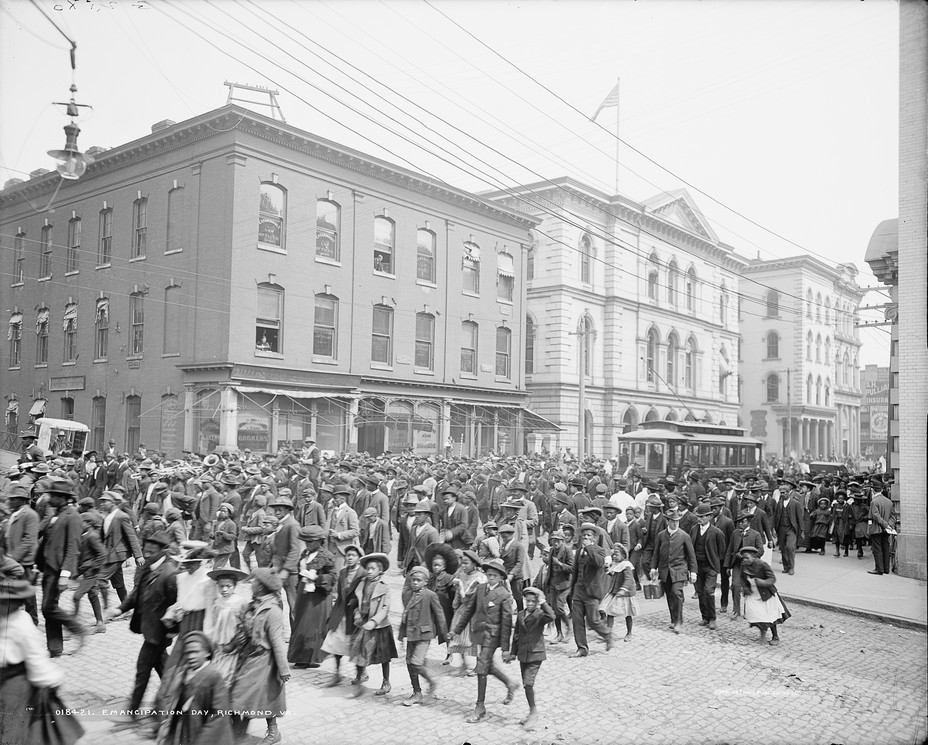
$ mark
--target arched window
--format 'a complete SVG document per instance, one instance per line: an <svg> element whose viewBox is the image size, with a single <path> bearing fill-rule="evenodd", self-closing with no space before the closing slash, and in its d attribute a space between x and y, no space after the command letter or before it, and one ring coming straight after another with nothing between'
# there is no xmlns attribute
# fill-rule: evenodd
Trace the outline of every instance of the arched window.
<svg viewBox="0 0 928 745"><path fill-rule="evenodd" d="M316 207L317 212L316 219L316 257L332 261L340 261L340 208L338 204L328 199L318 199Z"/></svg>
<svg viewBox="0 0 928 745"><path fill-rule="evenodd" d="M282 354L283 330L282 326L283 316L284 290L281 286L269 283L260 283L257 289L257 307L255 333L255 347L256 353L263 353Z"/></svg>
<svg viewBox="0 0 928 745"><path fill-rule="evenodd" d="M18 310L14 310L11 315L9 321L8 333L9 349L9 368L19 368L21 364L22 350L22 339L23 313Z"/></svg>
<svg viewBox="0 0 928 745"><path fill-rule="evenodd" d="M145 258L147 249L147 228L148 198L142 197L133 202L133 222L132 245L131 258Z"/></svg>
<svg viewBox="0 0 928 745"><path fill-rule="evenodd" d="M810 373L807 378L806 385L806 403L811 404L813 400L813 388L814 384L812 375Z"/></svg>
<svg viewBox="0 0 928 745"><path fill-rule="evenodd" d="M678 414L672 409L665 415L665 421L678 421Z"/></svg>
<svg viewBox="0 0 928 745"><path fill-rule="evenodd" d="M697 279L694 267L690 267L687 272L685 284L686 308L689 311L695 311L696 307L696 293Z"/></svg>
<svg viewBox="0 0 928 745"><path fill-rule="evenodd" d="M820 324L822 321L822 305L823 305L821 292L816 295L816 321Z"/></svg>
<svg viewBox="0 0 928 745"><path fill-rule="evenodd" d="M666 380L671 387L675 387L679 384L676 378L677 366L677 358L679 354L679 343L676 333L671 333L668 339L667 351Z"/></svg>
<svg viewBox="0 0 928 745"><path fill-rule="evenodd" d="M263 182L260 187L259 210L258 243L260 247L279 249L285 249L286 191L279 185L269 182Z"/></svg>
<svg viewBox="0 0 928 745"><path fill-rule="evenodd" d="M462 267L462 288L465 293L479 295L480 289L480 263L481 259L480 248L476 243L470 242L463 243L464 253Z"/></svg>
<svg viewBox="0 0 928 745"><path fill-rule="evenodd" d="M497 276L497 299L508 302L512 302L514 295L514 263L512 255L504 252L497 255L497 263L498 267Z"/></svg>
<svg viewBox="0 0 928 745"><path fill-rule="evenodd" d="M534 279L535 273L535 250L534 246L529 246L526 251L526 279L530 280Z"/></svg>
<svg viewBox="0 0 928 745"><path fill-rule="evenodd" d="M818 376L816 380L816 386L815 405L822 405L822 394L823 384L821 376Z"/></svg>
<svg viewBox="0 0 928 745"><path fill-rule="evenodd" d="M592 272L591 265L594 252L592 240L588 234L584 233L580 241L580 276L581 282L588 284L592 283Z"/></svg>
<svg viewBox="0 0 928 745"><path fill-rule="evenodd" d="M806 345L806 358L809 362L813 360L813 346L814 342L812 333L810 330L807 334Z"/></svg>
<svg viewBox="0 0 928 745"><path fill-rule="evenodd" d="M629 407L626 411L623 417L623 432L628 432L635 431L638 427L639 418L637 410L633 407Z"/></svg>
<svg viewBox="0 0 928 745"><path fill-rule="evenodd" d="M668 267L667 299L669 304L675 306L677 303L677 297L679 278L679 269L676 260L672 259Z"/></svg>
<svg viewBox="0 0 928 745"><path fill-rule="evenodd" d="M592 375L592 361L594 357L593 353L595 334L592 319L588 316L584 316L581 323L581 348L583 351L583 367L584 375L588 377Z"/></svg>
<svg viewBox="0 0 928 745"><path fill-rule="evenodd" d="M766 359L779 359L779 337L777 331L771 331L767 333L766 342Z"/></svg>
<svg viewBox="0 0 928 745"><path fill-rule="evenodd" d="M165 288L164 293L163 336L162 354L167 355L180 354L180 347L182 336L181 322L182 298L182 287L176 284L172 284Z"/></svg>
<svg viewBox="0 0 928 745"><path fill-rule="evenodd" d="M695 370L697 349L694 337L690 337L687 343L684 356L684 374L685 386L689 389L695 389Z"/></svg>
<svg viewBox="0 0 928 745"><path fill-rule="evenodd" d="M727 325L728 294L724 281L721 286L719 303L720 315L720 322L723 327Z"/></svg>
<svg viewBox="0 0 928 745"><path fill-rule="evenodd" d="M532 375L534 372L535 345L536 341L536 326L531 316L526 315L525 320L525 375Z"/></svg>
<svg viewBox="0 0 928 745"><path fill-rule="evenodd" d="M652 328L648 333L647 341L646 372L646 378L647 382L652 383L656 382L656 367L658 359L658 353L659 339L657 331Z"/></svg>
<svg viewBox="0 0 928 745"><path fill-rule="evenodd" d="M338 323L338 313L339 301L336 296L325 294L316 294L315 299L313 336L313 356L322 357L333 360L337 359Z"/></svg>
<svg viewBox="0 0 928 745"><path fill-rule="evenodd" d="M496 328L496 376L507 379L511 377L511 330L503 326Z"/></svg>
<svg viewBox="0 0 928 745"><path fill-rule="evenodd" d="M831 325L831 298L827 297L825 301L825 316L824 321L826 325Z"/></svg>
<svg viewBox="0 0 928 745"><path fill-rule="evenodd" d="M779 317L779 293L775 290L771 290L767 292L766 301L766 316L770 318L775 318Z"/></svg>
<svg viewBox="0 0 928 745"><path fill-rule="evenodd" d="M36 360L36 365L47 364L48 360L48 344L50 315L50 311L47 307L43 307L38 310L36 324L37 345Z"/></svg>
<svg viewBox="0 0 928 745"><path fill-rule="evenodd" d="M461 343L461 372L471 375L476 375L477 369L478 330L478 325L470 321L464 321L461 325L462 334Z"/></svg>
<svg viewBox="0 0 928 745"><path fill-rule="evenodd" d="M719 394L724 397L727 393L727 381L732 373L727 352L724 346L720 348L719 363L719 375L718 386Z"/></svg>
<svg viewBox="0 0 928 745"><path fill-rule="evenodd" d="M436 280L435 266L436 246L436 238L435 233L427 229L421 228L417 230L417 279L434 284Z"/></svg>
<svg viewBox="0 0 928 745"><path fill-rule="evenodd" d="M183 250L186 236L186 214L185 189L182 185L171 189L168 193L167 221L165 253L175 253Z"/></svg>
<svg viewBox="0 0 928 745"><path fill-rule="evenodd" d="M826 378L824 386L824 406L829 407L830 403L831 383L830 378Z"/></svg>
<svg viewBox="0 0 928 745"><path fill-rule="evenodd" d="M435 318L433 314L421 312L416 314L415 361L415 369L424 370L430 371L434 369L435 323Z"/></svg>
<svg viewBox="0 0 928 745"><path fill-rule="evenodd" d="M386 217L379 216L374 218L374 248L373 255L374 271L391 275L395 274L394 246L395 236L395 225L393 221Z"/></svg>
<svg viewBox="0 0 928 745"><path fill-rule="evenodd" d="M371 362L383 365L393 365L393 348L394 312L392 307L378 304L373 307L371 347Z"/></svg>
<svg viewBox="0 0 928 745"><path fill-rule="evenodd" d="M813 294L811 289L808 289L806 297L806 317L811 320L813 317Z"/></svg>
<svg viewBox="0 0 928 745"><path fill-rule="evenodd" d="M825 344L824 359L825 363L830 365L832 357L831 352L831 341L830 336L825 338Z"/></svg>
<svg viewBox="0 0 928 745"><path fill-rule="evenodd" d="M645 422L658 421L659 419L659 415L657 411L652 407L647 413L645 417Z"/></svg>
<svg viewBox="0 0 928 745"><path fill-rule="evenodd" d="M840 352L837 352L835 357L836 373L836 381L839 382L841 381L844 375L842 361L840 354Z"/></svg>
<svg viewBox="0 0 928 745"><path fill-rule="evenodd" d="M766 401L770 403L779 402L779 393L780 383L778 375L774 374L770 374L767 378L766 383Z"/></svg>
<svg viewBox="0 0 928 745"><path fill-rule="evenodd" d="M75 362L77 355L77 349L76 340L78 317L78 303L70 302L66 304L63 319L64 343L63 362ZM130 345L133 340L130 334ZM130 308L132 299L130 297ZM130 355L135 353L130 351Z"/></svg>
<svg viewBox="0 0 928 745"><path fill-rule="evenodd" d="M843 357L842 376L842 384L846 386L849 384L849 376L850 360L849 356L847 352L845 352Z"/></svg>
<svg viewBox="0 0 928 745"><path fill-rule="evenodd" d="M99 213L99 240L98 247L97 266L107 266L111 264L113 243L113 209L110 206Z"/></svg>
<svg viewBox="0 0 928 745"><path fill-rule="evenodd" d="M656 252L650 255L648 262L647 269L648 273L647 278L647 293L649 298L655 301L659 299L659 259Z"/></svg>
<svg viewBox="0 0 928 745"><path fill-rule="evenodd" d="M820 334L816 335L815 348L815 362L821 363L822 359L821 355L822 353L822 338Z"/></svg>

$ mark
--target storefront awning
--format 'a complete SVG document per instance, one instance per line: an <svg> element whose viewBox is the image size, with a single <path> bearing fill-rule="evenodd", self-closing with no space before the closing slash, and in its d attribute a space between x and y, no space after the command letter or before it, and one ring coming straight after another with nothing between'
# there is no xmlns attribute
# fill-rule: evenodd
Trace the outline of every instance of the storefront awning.
<svg viewBox="0 0 928 745"><path fill-rule="evenodd" d="M453 400L449 402L453 405L473 406L487 410L497 409L518 410L522 412L523 420L523 428L527 430L538 431L563 431L562 427L550 420L518 404L488 403L473 401Z"/></svg>
<svg viewBox="0 0 928 745"><path fill-rule="evenodd" d="M29 416L34 417L39 417L43 415L45 410L47 401L41 398L39 399L35 399L29 413Z"/></svg>
<svg viewBox="0 0 928 745"><path fill-rule="evenodd" d="M247 394L254 394L259 393L296 399L317 399L328 398L355 399L360 397L359 394L351 393L337 390L327 391L311 391L288 389L282 389L262 387L240 386L233 386L233 389L240 393Z"/></svg>

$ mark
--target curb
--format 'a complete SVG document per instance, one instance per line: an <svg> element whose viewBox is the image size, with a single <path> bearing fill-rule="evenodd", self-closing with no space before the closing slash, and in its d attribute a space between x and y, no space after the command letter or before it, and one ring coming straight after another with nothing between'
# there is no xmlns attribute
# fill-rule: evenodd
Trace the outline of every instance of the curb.
<svg viewBox="0 0 928 745"><path fill-rule="evenodd" d="M928 622L865 610L852 607L838 605L826 602L782 593L777 593L783 598L789 602L833 611L886 623L890 623L902 627L920 631L928 631Z"/></svg>

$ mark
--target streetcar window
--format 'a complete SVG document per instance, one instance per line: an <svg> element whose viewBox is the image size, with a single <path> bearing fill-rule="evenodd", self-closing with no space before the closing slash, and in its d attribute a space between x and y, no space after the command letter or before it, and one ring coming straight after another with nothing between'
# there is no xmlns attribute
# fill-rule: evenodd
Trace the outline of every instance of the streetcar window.
<svg viewBox="0 0 928 745"><path fill-rule="evenodd" d="M645 444L641 442L633 442L631 445L632 459L633 463L637 463L639 467L644 467L646 461L645 458Z"/></svg>
<svg viewBox="0 0 928 745"><path fill-rule="evenodd" d="M694 444L686 444L686 459L694 466L696 465L699 459L698 446Z"/></svg>
<svg viewBox="0 0 928 745"><path fill-rule="evenodd" d="M758 460L758 456L759 446L748 446L746 449L746 454L747 458L746 465L753 466L757 464Z"/></svg>
<svg viewBox="0 0 928 745"><path fill-rule="evenodd" d="M684 453L684 448L683 444L673 444L670 453L670 461L668 465L669 470L674 471L681 466L684 460L683 451Z"/></svg>
<svg viewBox="0 0 928 745"><path fill-rule="evenodd" d="M699 456L698 460L699 464L705 466L709 461L709 445L699 445Z"/></svg>
<svg viewBox="0 0 928 745"><path fill-rule="evenodd" d="M720 461L720 445L710 445L709 448L710 452L710 456L709 465L714 466L718 466Z"/></svg>
<svg viewBox="0 0 928 745"><path fill-rule="evenodd" d="M743 450L745 449L741 446L731 446L731 458L730 465L735 466L740 466L744 465L744 455Z"/></svg>
<svg viewBox="0 0 928 745"><path fill-rule="evenodd" d="M647 470L652 471L658 471L663 472L664 468L664 443L651 443L648 450Z"/></svg>

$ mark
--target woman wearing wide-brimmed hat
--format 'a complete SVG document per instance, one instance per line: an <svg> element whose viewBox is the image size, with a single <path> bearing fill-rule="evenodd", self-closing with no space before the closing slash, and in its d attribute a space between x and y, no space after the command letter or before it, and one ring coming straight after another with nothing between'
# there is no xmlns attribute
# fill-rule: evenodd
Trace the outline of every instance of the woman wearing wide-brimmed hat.
<svg viewBox="0 0 928 745"><path fill-rule="evenodd" d="M73 716L65 713L66 708L58 697L56 688L64 678L64 671L51 661L44 640L24 608L25 601L35 596L35 589L28 581L4 576L0 578L0 648L0 734L3 742L17 743L44 742L41 727L50 726L54 719L62 745L70 745L82 737L83 729Z"/></svg>
<svg viewBox="0 0 928 745"><path fill-rule="evenodd" d="M224 567L208 572L208 577L215 583L217 595L207 616L204 626L204 631L214 645L213 664L221 673L227 685L231 685L238 659L236 651L225 651L225 646L234 639L239 630L245 610L246 598L234 591L237 583L249 577L248 573L234 567Z"/></svg>
<svg viewBox="0 0 928 745"><path fill-rule="evenodd" d="M287 649L283 639L283 619L281 595L282 581L278 573L268 567L254 569L251 576L253 598L246 609L239 633L226 650L238 650L239 660L230 693L233 718L233 732L238 737L245 736L251 718L265 717L268 728L263 744L270 745L282 741L276 719L286 712L285 683L291 678L286 656Z"/></svg>
<svg viewBox="0 0 928 745"><path fill-rule="evenodd" d="M351 655L350 645L354 630L354 613L357 608L356 589L366 575L360 564L362 552L359 546L347 546L345 552L345 565L338 574L336 586L337 593L334 605L327 622L327 633L321 649L334 657L336 673L327 686L336 686L343 680L340 671L341 658Z"/></svg>
<svg viewBox="0 0 928 745"><path fill-rule="evenodd" d="M337 580L334 555L322 546L328 535L325 529L317 525L310 525L300 529L299 536L305 546L298 563L299 580L296 592L296 603L293 615L294 621L288 651L288 661L298 668L317 667L325 657L322 647L327 631L327 622L331 606L329 595Z"/></svg>
<svg viewBox="0 0 928 745"><path fill-rule="evenodd" d="M375 553L363 556L360 561L366 575L364 581L357 586L355 593L357 608L354 614L355 631L351 643L351 661L356 665L357 673L352 683L357 686L355 696L360 695L364 692L360 685L367 666L381 664L383 679L382 686L374 695L383 696L390 692L390 662L398 656L389 619L390 601L390 589L381 576L389 569L390 561L386 554Z"/></svg>

